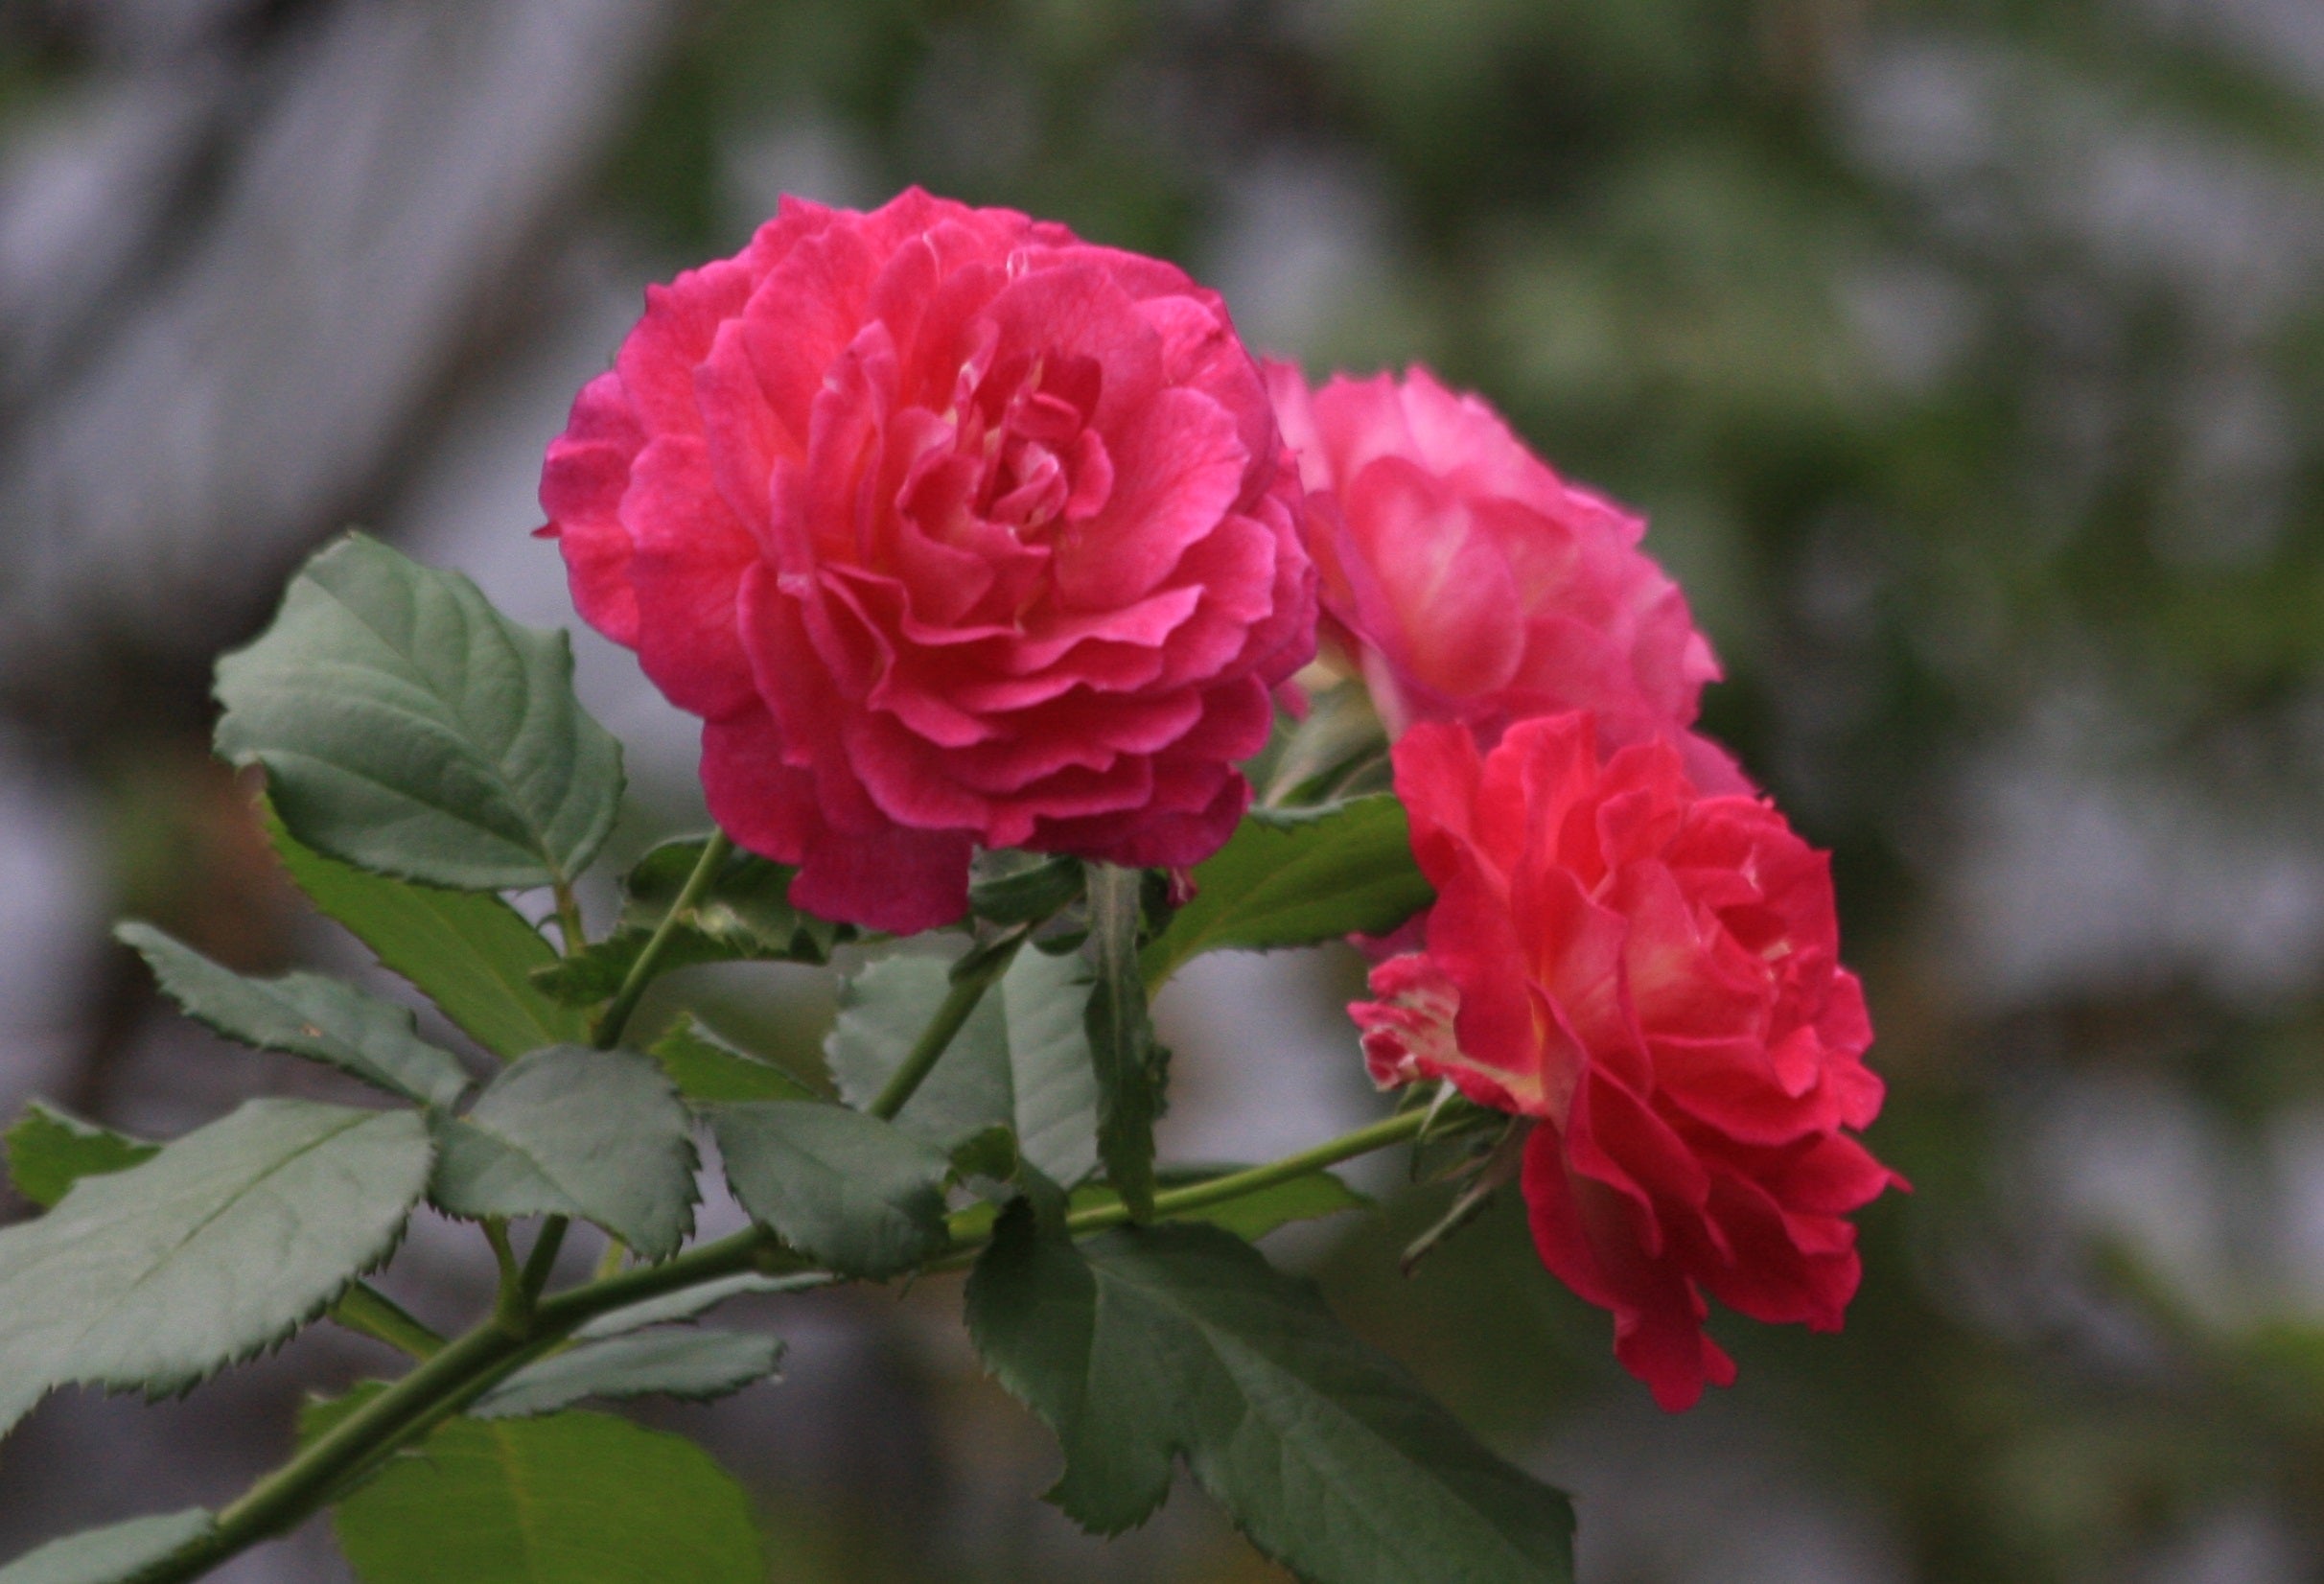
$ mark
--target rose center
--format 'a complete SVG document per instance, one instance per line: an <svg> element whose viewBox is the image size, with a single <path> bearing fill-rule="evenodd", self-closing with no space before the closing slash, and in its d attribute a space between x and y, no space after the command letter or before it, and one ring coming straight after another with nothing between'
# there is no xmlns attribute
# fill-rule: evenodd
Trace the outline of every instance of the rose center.
<svg viewBox="0 0 2324 1584"><path fill-rule="evenodd" d="M1045 537L1061 518L1087 516L1111 489L1111 473L1102 441L1087 423L1101 379L1094 359L1037 358L995 368L978 392L974 409L985 420L980 433L961 435L964 449L975 448L981 469L973 505L978 516L1011 529L1021 541Z"/></svg>

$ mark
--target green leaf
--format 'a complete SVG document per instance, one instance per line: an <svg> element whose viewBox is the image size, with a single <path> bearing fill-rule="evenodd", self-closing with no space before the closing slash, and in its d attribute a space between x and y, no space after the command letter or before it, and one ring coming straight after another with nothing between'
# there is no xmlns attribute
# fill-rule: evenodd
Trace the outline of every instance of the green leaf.
<svg viewBox="0 0 2324 1584"><path fill-rule="evenodd" d="M551 1044L585 1042L589 1029L582 1013L545 995L531 983L531 973L557 961L556 951L523 917L497 895L441 890L378 875L324 856L293 839L268 806L265 822L276 851L292 880L318 907L367 944L382 964L411 982L453 1021L487 1049L507 1060Z"/></svg>
<svg viewBox="0 0 2324 1584"><path fill-rule="evenodd" d="M1189 960L1206 951L1223 948L1263 949L1317 943L1355 933L1381 934L1393 929L1431 901L1434 896L1411 853L1406 811L1393 796L1384 792L1313 810L1252 810L1224 848L1194 871L1196 894L1142 956L1145 983L1157 988Z"/></svg>
<svg viewBox="0 0 2324 1584"><path fill-rule="evenodd" d="M989 1369L1059 1434L1067 1465L1050 1498L1084 1526L1108 1534L1143 1522L1166 1497L1178 1456L1261 1550L1317 1584L1569 1584L1572 1519L1567 1499L1493 1456L1397 1366L1339 1326L1309 1283L1280 1275L1249 1246L1211 1225L1120 1228L1080 1246L1037 1232L1028 1212L1013 1206L968 1283L967 1322Z"/></svg>
<svg viewBox="0 0 2324 1584"><path fill-rule="evenodd" d="M213 1515L205 1509L194 1508L169 1514L143 1517L62 1538L36 1549L0 1570L0 1584L127 1584L144 1570L213 1529Z"/></svg>
<svg viewBox="0 0 2324 1584"><path fill-rule="evenodd" d="M794 870L737 850L731 853L702 898L683 915L657 961L660 972L702 964L735 961L786 961L825 965L837 942L853 937L852 929L797 910L786 899ZM535 983L548 995L577 1006L592 1006L614 996L699 862L706 841L699 838L662 844L649 851L625 879L627 898L619 927L610 937L534 973Z"/></svg>
<svg viewBox="0 0 2324 1584"><path fill-rule="evenodd" d="M747 1271L611 1311L582 1325L573 1334L577 1339L588 1339L618 1336L649 1326L693 1318L736 1296L810 1291L829 1285L833 1278L825 1272L811 1271L778 1276Z"/></svg>
<svg viewBox="0 0 2324 1584"><path fill-rule="evenodd" d="M991 1126L1006 1126L1015 1133L1021 1154L1053 1180L1069 1184L1087 1176L1096 1163L1096 1086L1082 1015L1088 993L1087 967L1078 960L1020 951L999 983L987 992L940 1062L895 1118L897 1127L947 1152ZM941 957L898 954L873 964L842 984L838 1018L825 1043L826 1057L842 1096L858 1107L869 1104L898 1067L950 989L946 961Z"/></svg>
<svg viewBox="0 0 2324 1584"><path fill-rule="evenodd" d="M461 1217L563 1215L591 1221L652 1261L670 1256L691 1227L695 1165L690 1118L669 1081L649 1060L635 1053L562 1046L530 1054L507 1067L463 1118L442 1120L437 1128L440 1156L430 1195L439 1208Z"/></svg>
<svg viewBox="0 0 2324 1584"><path fill-rule="evenodd" d="M426 1184L431 1155L425 1123L410 1111L373 1112L290 1099L255 1100L125 1172L82 1178L48 1216L0 1231L0 1433L12 1426L51 1388L76 1383L161 1394L183 1388L280 1340L321 1312L360 1274L389 1254Z"/></svg>
<svg viewBox="0 0 2324 1584"><path fill-rule="evenodd" d="M876 1118L825 1103L765 1102L721 1107L711 1117L730 1183L748 1213L808 1257L844 1274L880 1279L910 1269L947 1244L943 1185L951 1166L944 1153Z"/></svg>
<svg viewBox="0 0 2324 1584"><path fill-rule="evenodd" d="M744 1492L707 1454L687 1440L597 1412L567 1412L545 1418L449 1421L413 1456L397 1460L336 1509L335 1528L342 1549L361 1584L761 1584L767 1566Z"/></svg>
<svg viewBox="0 0 2324 1584"><path fill-rule="evenodd" d="M471 1085L468 1074L454 1056L419 1038L412 1011L335 979L311 973L294 973L269 981L239 975L146 924L129 921L115 927L115 937L142 954L164 992L192 1017L227 1037L249 1045L317 1060L404 1098L433 1106L451 1106Z"/></svg>
<svg viewBox="0 0 2324 1584"><path fill-rule="evenodd" d="M585 867L612 827L623 790L618 743L583 711L571 689L571 657L566 635L527 630L498 614L465 575L423 567L370 538L351 533L323 549L292 579L275 621L255 642L219 662L217 751L233 764L265 766L274 806L298 841L376 874L463 890L514 889L568 881Z"/></svg>
<svg viewBox="0 0 2324 1584"><path fill-rule="evenodd" d="M774 1376L784 1345L772 1336L677 1328L638 1331L583 1344L542 1360L518 1372L476 1402L468 1411L476 1418L531 1416L555 1411L585 1399L664 1395L691 1401L709 1401Z"/></svg>
<svg viewBox="0 0 2324 1584"><path fill-rule="evenodd" d="M651 1054L688 1103L702 1105L757 1100L821 1100L825 1098L783 1067L738 1050L688 1014L651 1047Z"/></svg>
<svg viewBox="0 0 2324 1584"><path fill-rule="evenodd" d="M139 1164L156 1154L161 1147L81 1121L35 1100L5 1135L10 1179L24 1198L45 1210L56 1205L78 1179L119 1172Z"/></svg>
<svg viewBox="0 0 2324 1584"><path fill-rule="evenodd" d="M1137 1218L1150 1215L1154 1189L1153 1127L1161 1109L1166 1053L1153 1037L1138 952L1143 872L1105 864L1090 864L1087 878L1089 931L1085 949L1095 981L1088 997L1084 1022L1098 1096L1098 1151L1109 1182Z"/></svg>

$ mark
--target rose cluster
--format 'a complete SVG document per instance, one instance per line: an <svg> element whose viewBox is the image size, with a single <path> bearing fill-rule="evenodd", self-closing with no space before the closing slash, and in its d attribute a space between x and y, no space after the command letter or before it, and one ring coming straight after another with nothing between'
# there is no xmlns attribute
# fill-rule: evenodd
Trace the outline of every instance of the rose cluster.
<svg viewBox="0 0 2324 1584"><path fill-rule="evenodd" d="M798 868L793 901L821 915L902 934L957 920L977 849L1026 849L1134 866L1191 867L1227 840L1251 797L1243 773L1315 653L1363 683L1391 738L1395 783L1436 901L1353 1012L1383 1086L1436 1080L1530 1123L1521 1182L1543 1262L1615 1319L1617 1356L1673 1409L1733 1373L1704 1329L1708 1294L1755 1318L1835 1328L1859 1278L1850 1212L1897 1180L1854 1137L1880 1106L1862 990L1840 961L1828 867L1695 724L1701 689L1720 672L1680 590L1642 549L1639 518L1556 475L1478 398L1452 393L1425 371L1310 384L1296 368L1254 361L1219 297L1166 263L1081 242L1060 226L909 192L868 215L789 199L742 252L656 289L610 371L585 387L546 460L541 498L584 618L629 647L670 700L703 718L703 779L712 816L746 848Z"/></svg>

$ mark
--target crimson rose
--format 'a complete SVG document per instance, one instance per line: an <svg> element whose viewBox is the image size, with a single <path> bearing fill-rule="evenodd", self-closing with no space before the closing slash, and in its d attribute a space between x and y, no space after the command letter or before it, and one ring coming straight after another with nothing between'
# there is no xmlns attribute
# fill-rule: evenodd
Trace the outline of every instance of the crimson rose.
<svg viewBox="0 0 2324 1584"><path fill-rule="evenodd" d="M1850 1135L1878 1112L1884 1088L1860 1060L1872 1036L1858 980L1840 965L1827 858L1800 840L1767 801L1743 795L1701 795L1666 740L1625 747L1602 761L1590 715L1579 711L1514 724L1487 756L1465 728L1423 724L1395 746L1396 789L1411 816L1414 853L1440 896L1426 922L1426 951L1387 959L1371 976L1378 1001L1353 1006L1374 1077L1384 1085L1441 1076L1476 1102L1540 1120L1526 1146L1522 1183L1540 1257L1579 1294L1615 1312L1616 1355L1669 1409L1693 1404L1707 1382L1731 1383L1733 1363L1704 1332L1705 1291L1751 1317L1836 1330L1860 1276L1852 1225L1842 1218L1899 1180Z"/></svg>
<svg viewBox="0 0 2324 1584"><path fill-rule="evenodd" d="M1309 491L1308 546L1320 572L1325 637L1361 675L1391 736L1425 719L1467 723L1489 745L1512 721L1570 709L1592 710L1610 746L1664 737L1679 746L1699 784L1714 791L1750 790L1726 751L1691 732L1701 690L1720 670L1678 587L1639 547L1644 522L1597 494L1566 481L1531 453L1480 397L1453 394L1419 366L1404 378L1336 376L1313 393L1296 366L1270 362L1267 375L1285 433L1296 454Z"/></svg>
<svg viewBox="0 0 2324 1584"><path fill-rule="evenodd" d="M656 289L610 371L584 387L546 463L541 497L584 618L624 644L672 702L705 718L703 778L712 816L746 848L800 867L793 900L822 915L905 934L959 917L971 849L1022 847L1135 865L1192 865L1224 842L1248 800L1236 764L1267 741L1271 691L1313 653L1313 577L1294 523L1299 489L1260 375L1218 297L1166 263L1081 242L1063 227L912 192L867 215L789 198L742 252Z"/></svg>

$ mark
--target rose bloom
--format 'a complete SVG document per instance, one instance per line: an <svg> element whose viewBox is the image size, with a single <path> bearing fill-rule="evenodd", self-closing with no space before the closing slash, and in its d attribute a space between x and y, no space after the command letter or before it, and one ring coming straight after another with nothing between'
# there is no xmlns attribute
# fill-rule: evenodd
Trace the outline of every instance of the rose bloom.
<svg viewBox="0 0 2324 1584"><path fill-rule="evenodd" d="M1599 495L1568 482L1526 448L1480 397L1451 392L1423 368L1360 380L1338 375L1312 393L1298 367L1270 361L1268 385L1310 492L1307 537L1320 574L1326 642L1361 676L1392 737L1421 720L1467 723L1489 744L1513 721L1571 709L1592 710L1610 747L1661 738L1678 745L1698 783L1717 791L1748 791L1750 786L1726 752L1691 731L1702 687L1721 672L1677 585L1639 547L1645 523Z"/></svg>
<svg viewBox="0 0 2324 1584"><path fill-rule="evenodd" d="M744 847L801 869L791 897L816 914L906 934L960 917L973 848L1029 848L1131 865L1191 865L1223 843L1249 799L1236 764L1266 743L1272 688L1313 655L1313 577L1294 522L1300 490L1261 377L1219 297L1166 263L1081 242L1063 227L912 192L866 215L790 198L742 251L654 290L610 371L584 387L546 459L540 495L583 617L639 654L644 671L675 704L705 718L702 774L712 817Z"/></svg>
<svg viewBox="0 0 2324 1584"><path fill-rule="evenodd" d="M1547 1269L1615 1317L1615 1353L1668 1409L1691 1406L1707 1383L1731 1384L1734 1364L1704 1331L1707 1293L1753 1318L1836 1330L1861 1273L1848 1213L1900 1181L1850 1135L1878 1113L1884 1087L1860 1060L1872 1036L1858 980L1840 965L1829 867L1762 798L1700 794L1666 740L1633 745L1602 757L1589 714L1574 712L1515 724L1488 755L1463 728L1423 724L1395 745L1396 789L1411 815L1414 853L1440 896L1426 920L1426 950L1386 960L1371 975L1376 1001L1353 1006L1373 1076L1384 1086L1444 1077L1476 1102L1539 1120L1525 1146L1521 1182L1537 1248Z"/></svg>

